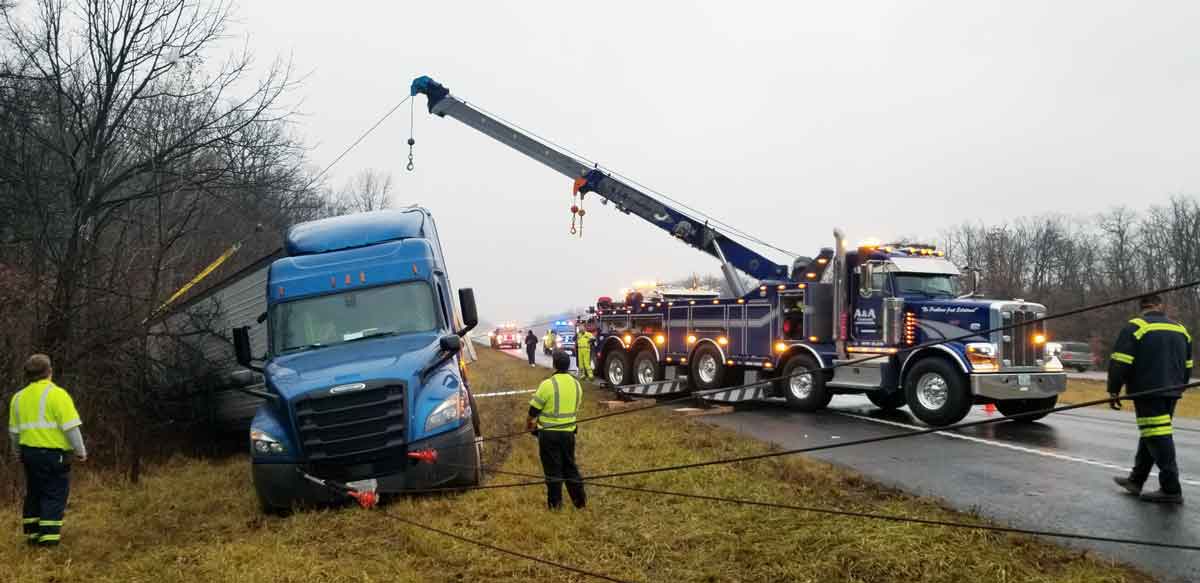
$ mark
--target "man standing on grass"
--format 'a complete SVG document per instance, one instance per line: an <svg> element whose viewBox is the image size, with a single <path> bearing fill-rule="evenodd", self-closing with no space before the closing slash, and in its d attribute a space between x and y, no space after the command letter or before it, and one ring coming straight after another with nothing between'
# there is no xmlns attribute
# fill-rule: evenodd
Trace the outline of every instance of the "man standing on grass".
<svg viewBox="0 0 1200 583"><path fill-rule="evenodd" d="M556 373L541 383L530 402L526 427L527 431L534 431L539 443L539 453L547 486L547 505L553 511L562 507L562 487L565 479L568 493L575 507L581 509L585 507L586 499L583 482L575 460L575 444L577 412L582 401L582 387L578 380L569 374L570 358L566 352L556 349L551 356Z"/></svg>
<svg viewBox="0 0 1200 583"><path fill-rule="evenodd" d="M58 546L69 493L69 475L71 457L80 462L86 461L87 455L80 429L82 423L69 394L52 382L53 371L50 358L43 354L35 354L29 358L24 367L27 386L13 396L10 404L8 429L14 452L22 463L26 477L26 490L23 511L23 528L29 543L40 546Z"/></svg>
<svg viewBox="0 0 1200 583"><path fill-rule="evenodd" d="M1140 299L1141 317L1132 319L1120 332L1110 358L1108 377L1108 389L1114 409L1120 409L1119 394L1124 384L1128 395L1188 383L1193 366L1191 337L1185 327L1168 319L1165 315L1162 298L1155 294ZM1179 504L1183 502L1173 439L1172 417L1183 390L1172 390L1133 399L1140 436L1134 466L1128 477L1118 477L1113 480L1128 492L1146 501ZM1160 491L1142 494L1143 485L1155 464L1159 470Z"/></svg>

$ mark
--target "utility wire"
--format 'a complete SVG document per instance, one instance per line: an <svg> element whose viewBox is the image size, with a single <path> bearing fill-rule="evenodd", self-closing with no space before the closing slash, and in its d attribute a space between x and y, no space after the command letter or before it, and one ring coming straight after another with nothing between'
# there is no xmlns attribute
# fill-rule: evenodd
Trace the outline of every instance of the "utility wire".
<svg viewBox="0 0 1200 583"><path fill-rule="evenodd" d="M840 516L954 528L1069 539L1195 551L1200 551L1200 545L1191 545L1073 533L1040 530L943 520L918 518L875 513L779 503L741 498L727 497L622 485L595 481L594 477L576 481L596 487L708 501ZM488 468L489 473L542 480L538 484L544 483L548 476Z"/></svg>
<svg viewBox="0 0 1200 583"><path fill-rule="evenodd" d="M463 542L501 553L539 563L578 574L615 583L631 583L630 581L616 578L605 574L589 571L569 565L552 561L517 551L501 547L482 541L473 539L431 526L427 525L387 512L380 512L383 516L417 528L432 532Z"/></svg>
<svg viewBox="0 0 1200 583"><path fill-rule="evenodd" d="M766 459L895 440L979 426L1008 422L1028 417L1038 418L1047 415L1108 403L1114 398L1105 398L1006 416L959 423L941 427L932 427L893 434L807 447L775 451L757 454L667 466L663 466L585 476L580 479L587 481L652 474ZM447 492L522 487L542 485L544 481L527 482L416 490L412 493ZM1130 400L1173 391L1184 390L1200 386L1200 381L1131 393L1116 397L1117 400Z"/></svg>
<svg viewBox="0 0 1200 583"><path fill-rule="evenodd" d="M631 414L702 398L709 395L731 392L754 387L772 384L795 377L827 372L841 368L892 356L892 354L878 354L839 362L832 365L798 372L757 381L738 386L695 391L677 398L656 401L647 406L614 411L577 419L576 424L588 422L627 414ZM932 341L905 348L902 352L911 352L952 342L967 340L1034 324L1059 319L1132 301L1151 294L1164 294L1200 285L1200 279L1189 282L1078 308L1055 314L959 336ZM497 436L484 437L480 441L485 442L512 438L531 433L530 429ZM472 443L447 446L440 449L453 449L459 447L466 447ZM657 381L654 385L677 381ZM943 430L956 427L952 425L940 428Z"/></svg>

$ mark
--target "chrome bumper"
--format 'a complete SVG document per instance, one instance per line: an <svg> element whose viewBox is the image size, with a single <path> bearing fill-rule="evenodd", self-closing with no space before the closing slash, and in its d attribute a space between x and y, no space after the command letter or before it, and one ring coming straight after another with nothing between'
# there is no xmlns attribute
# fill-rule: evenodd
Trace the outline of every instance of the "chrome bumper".
<svg viewBox="0 0 1200 583"><path fill-rule="evenodd" d="M1009 373L975 374L970 376L972 392L977 396L997 400L1022 399L1035 399L1053 397L1065 391L1067 377L1065 373Z"/></svg>

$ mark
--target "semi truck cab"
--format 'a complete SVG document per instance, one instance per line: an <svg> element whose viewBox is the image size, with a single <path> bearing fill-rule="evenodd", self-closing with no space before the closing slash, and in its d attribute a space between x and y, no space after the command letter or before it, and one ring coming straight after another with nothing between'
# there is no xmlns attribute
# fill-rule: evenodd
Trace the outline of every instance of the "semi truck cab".
<svg viewBox="0 0 1200 583"><path fill-rule="evenodd" d="M474 484L479 481L478 419L466 374L466 359L470 346L461 339L478 321L472 290L459 290L457 307L433 219L427 210L415 207L399 211L382 211L341 216L296 225L286 233L286 256L271 263L266 289L268 311L259 321L267 326L269 351L253 366L247 327L233 331L238 362L264 373L265 397L250 426L253 483L262 507L270 512L300 504L333 501L335 495L305 478L305 474L387 493L453 484ZM432 449L443 463L429 464L419 460Z"/></svg>

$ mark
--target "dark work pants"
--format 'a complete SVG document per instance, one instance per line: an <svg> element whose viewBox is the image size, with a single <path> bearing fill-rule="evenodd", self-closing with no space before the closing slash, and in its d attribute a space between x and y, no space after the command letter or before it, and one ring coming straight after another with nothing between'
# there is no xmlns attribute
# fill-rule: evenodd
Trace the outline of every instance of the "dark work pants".
<svg viewBox="0 0 1200 583"><path fill-rule="evenodd" d="M21 446L21 455L26 477L26 492L23 510L23 522L24 532L30 542L46 545L58 545L60 538L60 532L69 494L69 453L60 450L28 447Z"/></svg>
<svg viewBox="0 0 1200 583"><path fill-rule="evenodd" d="M1139 440L1134 466L1130 475L1130 480L1138 484L1143 484L1148 478L1153 466L1158 465L1160 487L1164 493L1180 494L1181 490L1171 423L1178 399L1160 397L1134 400L1135 410L1141 436Z"/></svg>
<svg viewBox="0 0 1200 583"><path fill-rule="evenodd" d="M565 479L567 492L576 508L584 508L586 501L585 491L575 459L575 431L556 431L542 430L538 432L539 452L547 485L547 501L549 509L557 509L562 507L562 487Z"/></svg>
<svg viewBox="0 0 1200 583"><path fill-rule="evenodd" d="M532 365L535 364L535 346L527 346L526 351L527 353L528 363Z"/></svg>

